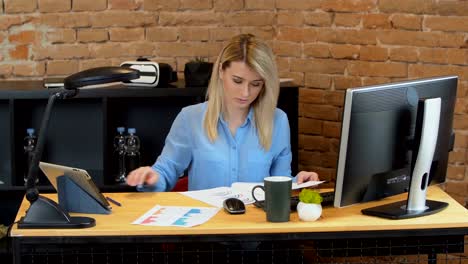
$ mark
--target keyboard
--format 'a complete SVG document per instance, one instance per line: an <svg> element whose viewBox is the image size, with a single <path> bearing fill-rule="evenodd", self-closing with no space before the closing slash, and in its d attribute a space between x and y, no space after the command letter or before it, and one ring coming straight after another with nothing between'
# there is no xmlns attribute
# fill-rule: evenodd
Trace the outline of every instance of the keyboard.
<svg viewBox="0 0 468 264"><path fill-rule="evenodd" d="M333 206L334 200L334 191L328 191L326 192L322 192L320 193L323 199L322 204L321 202L322 207L326 207ZM299 197L297 196L292 196L291 199L290 205L291 211L296 211L297 209L297 205L299 202ZM258 201L254 203L255 206L259 208L263 208L264 206L264 201Z"/></svg>

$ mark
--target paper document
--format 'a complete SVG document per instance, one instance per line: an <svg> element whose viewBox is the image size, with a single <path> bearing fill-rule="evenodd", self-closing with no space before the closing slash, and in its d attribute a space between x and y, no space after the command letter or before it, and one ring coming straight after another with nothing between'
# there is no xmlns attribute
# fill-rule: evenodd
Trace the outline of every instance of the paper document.
<svg viewBox="0 0 468 264"><path fill-rule="evenodd" d="M132 223L133 224L152 226L170 226L187 227L191 227L202 224L206 222L214 216L221 208L205 207L191 207L169 206L163 206L157 205L142 216Z"/></svg>
<svg viewBox="0 0 468 264"><path fill-rule="evenodd" d="M215 206L219 208L223 207L223 202L225 199L233 197L242 200L246 204L251 204L255 202L252 196L252 189L257 185L262 185L263 187L263 182L251 183L253 182L236 182L231 185L231 187L221 187L203 190L195 191L182 192L180 193L189 197L206 203ZM292 187L293 190L299 189L307 187L316 186L324 182L325 181L309 181L301 184L293 183ZM255 195L258 200L264 200L264 192L259 188L255 190Z"/></svg>

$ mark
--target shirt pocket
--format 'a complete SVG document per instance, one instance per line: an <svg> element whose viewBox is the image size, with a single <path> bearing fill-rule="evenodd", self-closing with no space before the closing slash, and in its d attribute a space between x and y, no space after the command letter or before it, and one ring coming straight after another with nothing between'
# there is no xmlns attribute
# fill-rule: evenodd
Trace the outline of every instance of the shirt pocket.
<svg viewBox="0 0 468 264"><path fill-rule="evenodd" d="M225 173L227 166L227 159L218 152L214 151L198 150L194 150L194 165L193 170L196 183L194 187L198 189L213 188L215 187L226 186L227 177L226 177Z"/></svg>

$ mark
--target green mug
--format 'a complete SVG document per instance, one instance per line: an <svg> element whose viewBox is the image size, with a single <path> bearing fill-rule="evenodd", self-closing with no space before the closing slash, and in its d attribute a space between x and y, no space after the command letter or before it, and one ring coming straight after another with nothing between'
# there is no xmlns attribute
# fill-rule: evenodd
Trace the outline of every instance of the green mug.
<svg viewBox="0 0 468 264"><path fill-rule="evenodd" d="M264 185L259 185L255 186L252 190L252 196L257 203L259 201L255 196L255 190L258 188L263 189L265 193L264 209L266 213L266 217L267 221L272 222L285 222L289 221L290 217L290 204L292 184L292 178L285 176L272 176L264 178Z"/></svg>

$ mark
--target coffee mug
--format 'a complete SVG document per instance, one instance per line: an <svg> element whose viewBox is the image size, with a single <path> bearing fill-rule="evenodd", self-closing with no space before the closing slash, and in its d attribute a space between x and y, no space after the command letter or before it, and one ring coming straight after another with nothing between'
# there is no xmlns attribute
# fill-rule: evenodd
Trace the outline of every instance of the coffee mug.
<svg viewBox="0 0 468 264"><path fill-rule="evenodd" d="M252 196L256 202L259 202L255 195L255 190L258 188L262 189L265 193L265 197L264 208L266 215L267 221L272 222L285 222L289 221L290 217L290 204L292 184L292 180L290 177L282 176L272 176L264 178L264 185L259 185L255 186L252 190Z"/></svg>

